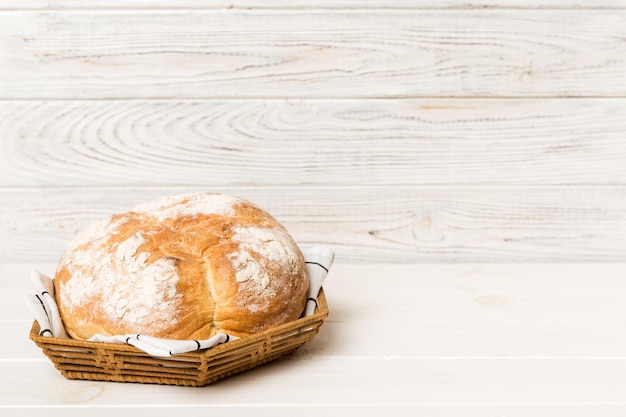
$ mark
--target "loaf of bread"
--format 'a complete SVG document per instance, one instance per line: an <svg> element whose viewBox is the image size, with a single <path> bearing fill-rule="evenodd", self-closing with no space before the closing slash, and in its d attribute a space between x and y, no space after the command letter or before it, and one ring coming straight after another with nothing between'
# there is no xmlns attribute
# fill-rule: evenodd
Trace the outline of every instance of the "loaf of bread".
<svg viewBox="0 0 626 417"><path fill-rule="evenodd" d="M220 332L241 337L296 319L301 315L306 302L308 283L303 255L289 233L269 214L246 200L222 194L200 193L162 198L139 206L127 213L113 215L79 233L61 256L54 281L58 308L68 335L78 339L87 339L96 334L108 336L136 333L171 339L206 339Z"/></svg>

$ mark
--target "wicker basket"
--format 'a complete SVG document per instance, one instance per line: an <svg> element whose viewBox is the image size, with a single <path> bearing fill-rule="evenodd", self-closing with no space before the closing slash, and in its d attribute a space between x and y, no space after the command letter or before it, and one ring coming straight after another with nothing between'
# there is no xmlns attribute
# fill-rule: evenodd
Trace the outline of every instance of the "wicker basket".
<svg viewBox="0 0 626 417"><path fill-rule="evenodd" d="M318 307L313 315L205 350L187 353L165 358L153 357L130 345L48 337L39 335L39 326L35 320L30 332L30 337L42 350L66 378L71 379L145 383L191 386L204 386L226 377L258 366L293 352L299 347L313 338L328 315L328 309L323 291L320 291Z"/></svg>

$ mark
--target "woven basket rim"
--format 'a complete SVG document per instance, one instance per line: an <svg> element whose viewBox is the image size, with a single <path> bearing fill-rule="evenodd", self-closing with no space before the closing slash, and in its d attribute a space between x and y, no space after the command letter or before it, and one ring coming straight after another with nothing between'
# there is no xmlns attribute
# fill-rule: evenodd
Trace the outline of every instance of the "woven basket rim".
<svg viewBox="0 0 626 417"><path fill-rule="evenodd" d="M239 338L207 349L178 354L173 357L179 358L205 359L229 350L234 350L243 346L255 344L263 340L267 340L273 336L289 330L303 327L318 322L323 322L327 317L329 312L325 294L322 288L320 291L317 306L314 314L294 320L290 322L250 335ZM141 356L152 357L146 352L131 345L118 343L103 342L99 342L67 338L59 338L39 335L40 327L37 321L34 320L28 337L40 347L54 345L61 347L86 348L101 351L113 350L134 353Z"/></svg>

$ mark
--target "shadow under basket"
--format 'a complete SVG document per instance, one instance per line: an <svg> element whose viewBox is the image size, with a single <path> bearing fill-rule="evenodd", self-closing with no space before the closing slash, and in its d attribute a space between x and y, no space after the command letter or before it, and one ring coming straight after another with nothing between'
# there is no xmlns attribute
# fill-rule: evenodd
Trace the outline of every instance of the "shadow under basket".
<svg viewBox="0 0 626 417"><path fill-rule="evenodd" d="M150 356L145 352L130 345L39 336L40 329L36 320L31 328L30 337L66 378L71 379L160 384L190 386L204 386L234 374L248 370L291 353L310 340L316 335L328 314L328 308L323 290L321 289L315 314L264 331L219 345L212 348L163 358Z"/></svg>

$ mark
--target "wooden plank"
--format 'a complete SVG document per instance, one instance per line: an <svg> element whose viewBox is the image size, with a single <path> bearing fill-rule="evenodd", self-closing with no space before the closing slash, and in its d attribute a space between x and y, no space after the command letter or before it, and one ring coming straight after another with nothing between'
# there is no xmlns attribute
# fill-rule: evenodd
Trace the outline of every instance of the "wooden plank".
<svg viewBox="0 0 626 417"><path fill-rule="evenodd" d="M39 348L28 338L31 322L21 321L17 322L9 321L0 321L0 329L4 337L4 344L2 352L0 355L0 363L7 362L22 362L37 361L48 362L47 358ZM17 298L21 298L22 294L14 294ZM0 316L0 318L4 318L4 316Z"/></svg>
<svg viewBox="0 0 626 417"><path fill-rule="evenodd" d="M132 13L110 11L0 12L0 44L5 54L0 75L0 97L25 99L44 98L108 98L327 97L485 97L624 96L626 92L626 41L626 10L490 10L440 11L382 10L376 13L319 10L313 13L294 11L167 11L138 10Z"/></svg>
<svg viewBox="0 0 626 417"><path fill-rule="evenodd" d="M284 224L301 244L327 244L335 249L339 262L530 262L565 261L576 262L623 261L626 235L626 187L486 187L478 188L456 187L373 187L369 188L293 187L214 188L208 186L192 188L94 188L4 189L0 193L0 256L3 262L54 262L77 230L111 214L129 210L135 205L160 196L199 191L217 191L241 196L254 202L271 213Z"/></svg>
<svg viewBox="0 0 626 417"><path fill-rule="evenodd" d="M562 9L575 8L591 9L616 8L626 8L625 0L599 0L595 1L577 0L426 0L326 0L301 0L296 3L283 0L279 0L270 2L262 0L235 0L225 1L203 0L110 0L4 0L0 6L4 9L42 9L49 10L98 9L129 9L144 8L157 9L161 8L168 9L284 9L375 9L462 9L485 8L512 8L519 9L552 8Z"/></svg>
<svg viewBox="0 0 626 417"><path fill-rule="evenodd" d="M556 416L583 417L600 415L604 417L622 417L626 411L626 406L620 403L606 404L511 404L507 405L499 404L400 404L348 404L328 405L317 402L305 405L281 404L272 405L254 404L254 417L276 417L297 415L303 417L318 417L322 412L331 415L342 415L348 413L362 417L377 417L388 414L410 417L417 415L444 417L552 417ZM43 411L57 411L61 408L64 417L83 417L87 407L90 417L110 417L112 408L121 415L131 415L137 413L139 409L152 417L168 417L184 408L185 416L206 416L207 413L214 412L231 416L244 416L250 413L250 406L234 404L211 404L192 406L184 404L171 406L165 405L155 406L143 405L139 407L131 406L91 405L82 407L69 405L62 407L24 407L0 406L0 410L5 409L10 415L19 413L20 417L39 417Z"/></svg>
<svg viewBox="0 0 626 417"><path fill-rule="evenodd" d="M356 265L337 263L324 283L330 311L327 324L333 323L320 334L320 345L330 346L329 355L394 356L411 358L436 356L437 347L441 347L440 353L454 357L467 356L508 356L615 357L626 356L626 349L618 331L625 321L623 295L626 290L626 264L445 264L397 265L373 264ZM22 263L13 265L3 264L0 273L4 293L0 298L0 319L13 326L29 329L32 317L21 299L21 295L31 291L27 273L32 267L50 275L54 274L54 265ZM406 332L398 331L398 338L406 337L407 346L390 346L398 339L382 336L383 329L399 329L407 327ZM372 346L353 347L340 343L344 330L351 340L382 339L372 341ZM514 329L518 329L518 335L532 334L538 336L515 347L504 335L514 338ZM572 337L572 345L548 345L547 340L566 339ZM461 343L461 338L469 339L479 334L503 339L491 341L479 338ZM457 342L443 348L447 340L455 338ZM577 328L581 339L574 343ZM548 335L550 328L554 328L554 335ZM381 284L381 277L389 277ZM512 330L504 329L509 324Z"/></svg>
<svg viewBox="0 0 626 417"><path fill-rule="evenodd" d="M507 184L523 185L592 184L626 184L626 149L623 138L626 127L626 99L487 100L475 99L418 99L414 100L357 100L111 101L0 101L0 131L4 133L0 149L0 186L193 185L233 186L242 184L287 185L316 184L320 185Z"/></svg>
<svg viewBox="0 0 626 417"><path fill-rule="evenodd" d="M0 363L0 381L5 388L0 392L0 402L6 408L68 408L79 404L97 409L105 406L111 412L111 404L120 407L190 406L226 409L233 404L250 407L268 406L317 407L404 405L413 407L426 406L466 406L507 405L511 407L522 405L626 405L623 399L626 392L626 360L559 360L555 361L526 359L514 360L369 360L338 358L317 358L305 360L282 360L228 379L204 389L191 389L183 387L156 386L75 381L65 381L49 362Z"/></svg>
<svg viewBox="0 0 626 417"><path fill-rule="evenodd" d="M491 323L469 322L441 323L398 323L391 321L384 326L384 331L372 333L372 323L366 323L362 320L342 321L329 320L313 341L300 348L293 358L305 360L314 356L354 358L380 360L406 360L419 359L423 360L447 358L460 360L481 359L516 359L525 358L549 360L592 358L597 359L626 359L626 341L618 332L626 326L626 321L616 322L522 322L495 322ZM48 361L40 350L28 337L31 322L0 322L0 329L5 337L3 349L0 353L0 362L35 361ZM350 340L349 344L338 342L342 340Z"/></svg>
<svg viewBox="0 0 626 417"><path fill-rule="evenodd" d="M400 324L423 323L439 324L450 323L554 323L615 322L623 319L626 264L578 263L569 264L555 263L523 263L481 264L438 263L413 265L401 264L336 264L324 284L331 311L329 319L341 322L365 321L375 328L383 328L393 322Z"/></svg>

